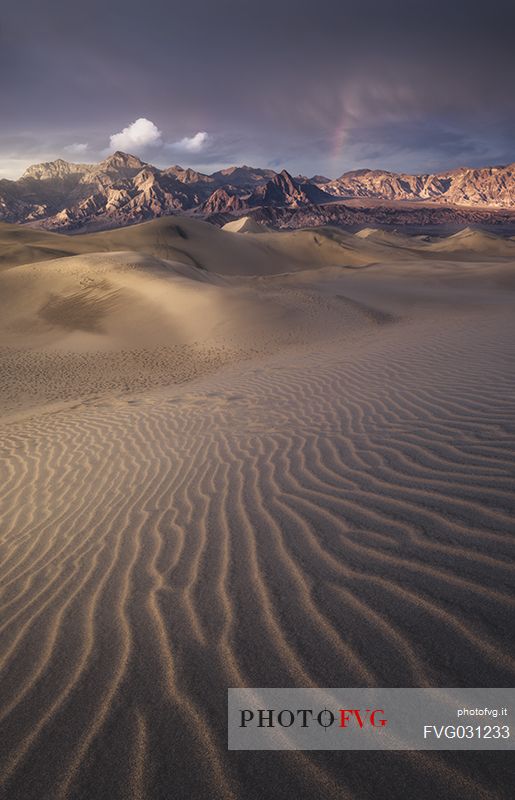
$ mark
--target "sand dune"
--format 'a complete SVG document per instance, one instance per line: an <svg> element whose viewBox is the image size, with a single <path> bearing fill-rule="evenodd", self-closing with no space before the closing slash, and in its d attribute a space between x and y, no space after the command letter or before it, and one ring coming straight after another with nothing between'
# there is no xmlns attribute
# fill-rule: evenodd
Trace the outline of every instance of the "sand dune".
<svg viewBox="0 0 515 800"><path fill-rule="evenodd" d="M0 367L5 379L0 387L0 412L18 413L51 403L84 399L117 392L138 391L161 385L180 383L234 361L274 352L283 347L316 342L345 329L352 330L362 324L356 313L341 315L341 300L313 291L306 280L293 288L281 279L272 285L255 280L233 280L194 266L129 251L87 254L13 267L0 274Z"/></svg>
<svg viewBox="0 0 515 800"><path fill-rule="evenodd" d="M510 686L514 681L515 655L508 645L514 610L513 513L515 380L513 263L481 261L414 259L401 242L398 258L357 270L321 260L300 271L297 249L323 247L310 238L287 234L270 255L277 267L291 246L294 269L252 277L225 277L181 259L122 251L69 257L8 269L2 275L3 335L10 337L9 384L20 405L20 369L42 371L23 421L11 409L2 426L2 468L0 710L5 755L0 766L6 797L27 800L215 798L371 798L387 785L389 798L500 798L510 790L508 753L229 753L226 749L226 691L228 686ZM44 383L73 380L73 405L53 412L36 406L51 399ZM178 386L171 356L164 368L156 355L168 347L182 353L185 383ZM250 247L270 234L215 233ZM336 249L340 237L329 229L323 234ZM146 352L146 368L134 354Z"/></svg>
<svg viewBox="0 0 515 800"><path fill-rule="evenodd" d="M259 223L251 217L244 216L227 223L222 227L222 230L237 233L263 233L267 231L267 227Z"/></svg>
<svg viewBox="0 0 515 800"><path fill-rule="evenodd" d="M515 245L513 240L466 228L458 234L429 241L395 232L389 232L366 228L354 234L329 226L291 231L273 232L246 218L228 224L233 228L221 229L201 221L185 217L164 217L129 227L97 233L68 236L0 222L0 267L4 269L18 265L76 255L104 252L132 252L181 263L221 274L243 276L274 274L313 267L334 266L354 267L377 263L389 263L414 257L424 260L446 258L457 260L484 254L488 257L515 258ZM234 236L240 227L246 236Z"/></svg>
<svg viewBox="0 0 515 800"><path fill-rule="evenodd" d="M238 236L207 223L182 217L166 217L125 228L90 234L70 236L40 232L26 227L0 224L0 242L4 254L1 261L3 268L69 255L105 252L131 251L162 259L176 261L226 275L270 274L304 268L308 265L346 264L365 264L377 257L378 245L371 244L369 248L357 247L353 235L334 229L303 230L283 233L271 232Z"/></svg>
<svg viewBox="0 0 515 800"><path fill-rule="evenodd" d="M84 242L72 237L36 230L28 227L0 222L0 268L4 269L21 264L31 263L37 261L84 253L86 249Z"/></svg>
<svg viewBox="0 0 515 800"><path fill-rule="evenodd" d="M515 249L513 239L499 237L487 232L469 228L465 228L457 233L435 242L431 243L431 249L435 252L445 252L446 254L459 253L472 255L477 254L483 257L486 253L489 258L498 257L515 257Z"/></svg>
<svg viewBox="0 0 515 800"><path fill-rule="evenodd" d="M29 344L36 340L43 345L56 344L65 349L96 349L147 342L153 344L166 342L175 344L213 336L224 319L237 320L242 313L251 326L250 309L236 309L235 293L215 275L191 266L130 252L122 253L99 253L22 266L6 271L0 278L2 288L1 311L6 344ZM240 300L245 292L239 291Z"/></svg>

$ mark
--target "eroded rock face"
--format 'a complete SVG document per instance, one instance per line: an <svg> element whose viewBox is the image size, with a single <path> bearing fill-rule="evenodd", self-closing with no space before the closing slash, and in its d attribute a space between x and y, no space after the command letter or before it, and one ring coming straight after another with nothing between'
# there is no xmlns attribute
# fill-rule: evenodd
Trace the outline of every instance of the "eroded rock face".
<svg viewBox="0 0 515 800"><path fill-rule="evenodd" d="M438 203L393 204L386 202L373 205L365 203L354 205L338 202L298 207L261 206L248 212L256 222L278 229L292 229L331 225L340 226L354 230L365 227L376 227L390 229L404 229L413 232L423 233L424 231L443 228L449 233L463 228L469 225L511 231L515 230L515 209L490 208L482 206L470 207L460 207ZM234 218L226 214L223 219L208 220L218 224L223 224Z"/></svg>
<svg viewBox="0 0 515 800"><path fill-rule="evenodd" d="M231 213L237 211L258 207L277 207L300 208L313 206L319 203L331 201L333 198L318 187L306 180L301 181L292 177L287 171L283 171L264 183L260 182L254 190L245 194L239 193L237 186L217 189L203 205L202 211L206 214Z"/></svg>
<svg viewBox="0 0 515 800"><path fill-rule="evenodd" d="M208 215L213 214L229 212L230 213L239 211L248 208L247 202L238 195L223 188L219 188L213 192L202 206L202 212Z"/></svg>
<svg viewBox="0 0 515 800"><path fill-rule="evenodd" d="M45 180L53 179L57 178L62 179L73 174L83 174L93 169L94 165L88 164L76 164L68 162L62 159L58 159L51 162L45 162L30 166L23 174L20 180L22 181L26 179Z"/></svg>
<svg viewBox="0 0 515 800"><path fill-rule="evenodd" d="M321 181L324 191L338 197L368 197L389 200L412 200L416 199L433 200L446 204L459 205L486 206L500 208L515 208L515 163L507 166L488 167L477 169L465 168L434 174L415 175L401 174L375 170L359 170L346 173L336 180L328 182Z"/></svg>
<svg viewBox="0 0 515 800"><path fill-rule="evenodd" d="M118 151L97 164L76 164L60 159L30 166L18 181L0 180L0 221L34 224L52 230L68 230L118 227L160 216L190 211L216 222L250 210L272 224L296 227L302 219L304 224L347 223L358 216L375 225L387 216L389 222L401 224L407 215L437 225L444 207L446 221L469 224L478 221L479 211L515 213L515 164L477 169L463 168L436 174L412 175L365 169L349 172L334 180L318 175L310 179L300 176L293 178L285 169L281 172L244 166L226 168L210 175L176 165L162 170L129 154ZM367 214L346 208L345 199L384 201L386 208L369 209ZM412 212L394 207L400 201L423 201L424 207Z"/></svg>
<svg viewBox="0 0 515 800"><path fill-rule="evenodd" d="M28 168L18 181L0 180L0 220L21 223L29 222L51 230L64 230L117 227L181 211L196 209L201 215L205 204L208 214L221 210L233 213L246 207L239 195L247 195L276 174L272 171L249 167L233 167L208 175L177 165L164 169L159 169L132 155L118 151L97 164L74 164L61 159L34 165Z"/></svg>
<svg viewBox="0 0 515 800"><path fill-rule="evenodd" d="M308 181L302 181L293 178L287 171L283 170L263 186L257 188L249 198L249 206L263 205L268 206L286 206L296 208L330 201L333 197Z"/></svg>

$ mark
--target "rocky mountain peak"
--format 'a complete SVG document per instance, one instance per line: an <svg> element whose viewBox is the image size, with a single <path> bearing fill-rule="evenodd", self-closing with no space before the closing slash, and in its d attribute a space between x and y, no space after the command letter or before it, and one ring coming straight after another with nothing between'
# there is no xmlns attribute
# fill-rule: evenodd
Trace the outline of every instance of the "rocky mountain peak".
<svg viewBox="0 0 515 800"><path fill-rule="evenodd" d="M179 211L192 211L205 217L225 215L239 216L243 211L250 210L273 226L279 219L290 226L293 218L307 225L330 221L373 222L384 212L389 223L395 213L397 219L406 219L414 215L423 220L456 220L477 223L487 213L494 215L502 209L515 218L515 164L468 168L462 167L433 174L407 174L375 169L360 169L345 173L334 181L317 174L310 180L301 175L294 177L285 169L280 172L245 165L235 166L206 175L192 169L178 166L160 169L131 154L116 151L97 164L75 164L61 158L29 167L18 181L0 180L0 221L37 224L53 230L69 230L90 227L116 227ZM365 213L345 204L347 197L357 201L372 198L389 203L388 214L377 205L358 220L356 215ZM397 207L398 201L411 201L410 205Z"/></svg>
<svg viewBox="0 0 515 800"><path fill-rule="evenodd" d="M247 207L245 201L241 199L238 195L229 192L223 188L219 188L213 192L205 202L202 207L203 212L207 214L213 214L238 211Z"/></svg>
<svg viewBox="0 0 515 800"><path fill-rule="evenodd" d="M274 170L256 168L245 165L241 166L233 166L226 168L214 173L211 177L220 185L230 184L241 188L245 188L251 190L257 186L265 184L268 180L272 179L276 174Z"/></svg>
<svg viewBox="0 0 515 800"><path fill-rule="evenodd" d="M88 164L77 164L68 162L60 158L50 162L44 162L33 165L26 169L21 177L21 181L28 178L39 180L45 180L59 178L64 178L72 174L83 173L87 172L92 166Z"/></svg>
<svg viewBox="0 0 515 800"><path fill-rule="evenodd" d="M330 200L330 196L309 181L303 182L293 178L287 170L283 169L263 186L256 189L249 199L249 205L265 205L298 207Z"/></svg>
<svg viewBox="0 0 515 800"><path fill-rule="evenodd" d="M271 182L289 192L290 194L295 192L299 185L299 183L293 179L293 178L287 170L283 169L280 173L273 178Z"/></svg>
<svg viewBox="0 0 515 800"><path fill-rule="evenodd" d="M146 165L146 162L141 161L138 157L120 151L116 151L99 164L99 167L103 167L106 171L110 171L122 169L140 169Z"/></svg>

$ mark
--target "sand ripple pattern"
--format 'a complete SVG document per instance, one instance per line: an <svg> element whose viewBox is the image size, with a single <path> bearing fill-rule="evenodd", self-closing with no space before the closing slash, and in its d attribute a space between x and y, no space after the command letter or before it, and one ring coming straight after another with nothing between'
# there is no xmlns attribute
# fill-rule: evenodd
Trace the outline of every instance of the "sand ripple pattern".
<svg viewBox="0 0 515 800"><path fill-rule="evenodd" d="M508 763L501 754L434 754L228 753L224 742L227 686L514 685L515 655L505 646L514 616L515 323L501 314L441 326L386 325L349 351L342 347L246 364L157 395L86 406L3 427L2 468L0 703L3 789L8 800L140 800L240 798L367 798L388 785L388 798L508 798Z"/></svg>

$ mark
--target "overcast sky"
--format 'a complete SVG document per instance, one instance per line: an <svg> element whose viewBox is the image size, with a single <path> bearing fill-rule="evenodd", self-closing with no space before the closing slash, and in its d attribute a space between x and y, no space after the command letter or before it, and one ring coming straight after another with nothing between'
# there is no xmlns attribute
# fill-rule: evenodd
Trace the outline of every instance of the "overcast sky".
<svg viewBox="0 0 515 800"><path fill-rule="evenodd" d="M76 3L71 0L5 0L0 19L0 177L17 177L29 163L61 157L74 161L97 161L115 148L125 150L161 166L177 163L210 171L235 163L287 169L293 173L337 175L364 166L414 172L515 161L515 2L442 0L216 0L107 0Z"/></svg>

